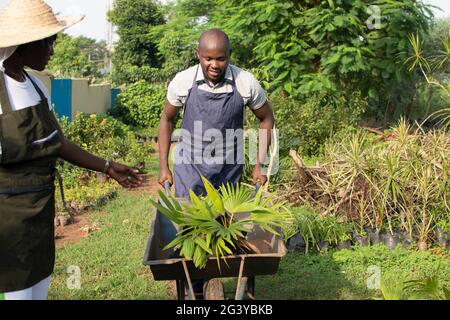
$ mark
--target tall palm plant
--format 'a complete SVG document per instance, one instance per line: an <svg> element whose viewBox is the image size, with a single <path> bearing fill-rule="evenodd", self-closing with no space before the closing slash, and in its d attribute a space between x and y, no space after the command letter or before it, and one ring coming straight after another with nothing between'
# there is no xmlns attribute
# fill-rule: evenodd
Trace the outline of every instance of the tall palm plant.
<svg viewBox="0 0 450 320"><path fill-rule="evenodd" d="M450 87L448 83L445 85L432 77L431 73L440 71L447 72L448 76L448 67L450 63L450 30L446 38L442 40L442 48L438 50L437 54L426 57L422 49L423 47L423 40L420 39L418 34L409 36L410 45L413 53L410 57L408 57L404 63L408 65L408 71L419 70L429 85L434 87L438 87L444 91L450 99ZM450 108L443 108L429 115L423 122L424 123L431 118L437 119L439 124L440 124L447 128L450 128Z"/></svg>

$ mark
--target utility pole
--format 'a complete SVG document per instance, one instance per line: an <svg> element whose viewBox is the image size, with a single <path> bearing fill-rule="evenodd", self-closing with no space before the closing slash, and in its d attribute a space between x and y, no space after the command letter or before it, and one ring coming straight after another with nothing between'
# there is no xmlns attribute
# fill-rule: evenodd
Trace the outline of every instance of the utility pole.
<svg viewBox="0 0 450 320"><path fill-rule="evenodd" d="M114 36L113 24L109 21L107 21L107 30L106 41L108 54L108 58L106 56L107 64L105 67L109 69L110 72L112 72L112 54L114 50L114 44L113 40ZM108 0L107 11L108 13L114 6L114 0Z"/></svg>

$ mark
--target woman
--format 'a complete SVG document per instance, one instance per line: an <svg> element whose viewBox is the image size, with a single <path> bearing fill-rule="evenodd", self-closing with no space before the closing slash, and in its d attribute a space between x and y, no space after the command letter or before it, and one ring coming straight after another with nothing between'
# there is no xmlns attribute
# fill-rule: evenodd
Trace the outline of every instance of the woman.
<svg viewBox="0 0 450 320"><path fill-rule="evenodd" d="M50 7L41 0L11 0L0 13L0 299L46 299L55 257L54 228L54 190L55 164L58 156L76 165L89 169L105 173L125 187L134 187L139 185L141 181L137 174L138 170L94 156L65 138L51 109L47 91L41 82L26 72L23 67L43 71L53 53L53 44L57 33L80 21L82 17L61 20L57 20Z"/></svg>

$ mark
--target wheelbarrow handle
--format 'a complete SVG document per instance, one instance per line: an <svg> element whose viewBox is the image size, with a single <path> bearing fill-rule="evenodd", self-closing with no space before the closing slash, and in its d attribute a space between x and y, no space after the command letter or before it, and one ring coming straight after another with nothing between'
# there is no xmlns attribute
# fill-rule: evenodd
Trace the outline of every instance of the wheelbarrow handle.
<svg viewBox="0 0 450 320"><path fill-rule="evenodd" d="M164 182L164 184L166 196L169 196L171 189L170 191L171 187L171 184L168 180Z"/></svg>

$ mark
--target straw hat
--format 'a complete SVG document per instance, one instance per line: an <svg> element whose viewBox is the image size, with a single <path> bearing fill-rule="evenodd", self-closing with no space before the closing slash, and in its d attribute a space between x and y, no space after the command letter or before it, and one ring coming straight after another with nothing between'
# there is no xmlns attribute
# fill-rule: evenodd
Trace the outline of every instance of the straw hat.
<svg viewBox="0 0 450 320"><path fill-rule="evenodd" d="M52 10L43 0L10 0L8 4L0 11L0 48L10 47L32 42L52 36L82 20L85 16L71 17L66 17L57 19Z"/></svg>

